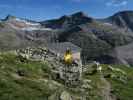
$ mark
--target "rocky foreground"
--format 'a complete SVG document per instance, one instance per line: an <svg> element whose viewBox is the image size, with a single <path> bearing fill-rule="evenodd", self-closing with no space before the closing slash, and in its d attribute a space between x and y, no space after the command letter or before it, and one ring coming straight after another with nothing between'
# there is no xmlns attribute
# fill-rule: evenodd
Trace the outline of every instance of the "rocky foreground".
<svg viewBox="0 0 133 100"><path fill-rule="evenodd" d="M133 90L133 77L132 79L133 73L133 69L129 67L126 67L122 65L106 65L96 64L92 63L87 65L83 65L83 70L82 77L79 84L75 86L69 87L65 85L63 80L61 80L58 74L59 73L54 70L59 67L59 66L63 66L63 65L60 61L53 57L53 59L46 59L42 61L35 61L21 57L11 52L4 52L0 54L0 99L3 100L132 100L133 96L132 94ZM48 58L50 58L49 56L48 54Z"/></svg>

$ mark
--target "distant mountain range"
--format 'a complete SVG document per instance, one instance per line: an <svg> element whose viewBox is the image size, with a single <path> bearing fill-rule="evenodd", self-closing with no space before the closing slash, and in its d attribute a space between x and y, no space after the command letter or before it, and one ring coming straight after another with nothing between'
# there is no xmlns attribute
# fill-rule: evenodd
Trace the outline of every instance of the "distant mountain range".
<svg viewBox="0 0 133 100"><path fill-rule="evenodd" d="M35 46L39 45L42 46L52 42L67 42L65 41L71 42L82 48L82 58L84 63L90 61L94 60L98 61L102 63L119 64L133 65L133 49L132 51L133 44L133 11L123 11L115 14L107 18L101 19L96 19L88 16L82 12L78 12L74 14L67 16L68 15L63 16L58 19L46 20L47 21L38 22L24 19L9 15L5 19L0 21L0 48L1 50L10 49L14 49L27 46Z"/></svg>

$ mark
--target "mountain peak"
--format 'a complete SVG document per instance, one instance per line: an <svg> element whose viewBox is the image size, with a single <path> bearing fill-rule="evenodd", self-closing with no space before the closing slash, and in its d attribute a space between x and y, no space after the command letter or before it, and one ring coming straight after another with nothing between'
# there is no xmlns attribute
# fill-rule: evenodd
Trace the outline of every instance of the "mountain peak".
<svg viewBox="0 0 133 100"><path fill-rule="evenodd" d="M124 14L133 14L133 11L129 10L125 10L127 11L121 11L115 14L115 15Z"/></svg>
<svg viewBox="0 0 133 100"><path fill-rule="evenodd" d="M81 12L78 12L74 14L72 14L73 18L74 16L81 17L88 17L87 14L83 13L85 12L79 11Z"/></svg>
<svg viewBox="0 0 133 100"><path fill-rule="evenodd" d="M112 24L123 29L127 32L128 31L129 32L133 31L133 25L132 21L133 23L132 17L133 19L133 11L129 10L125 10L127 11L121 11L111 16L106 19L107 22Z"/></svg>
<svg viewBox="0 0 133 100"><path fill-rule="evenodd" d="M10 15L11 14L7 15L7 17L3 20L7 20L5 21L9 20L16 19L16 16Z"/></svg>
<svg viewBox="0 0 133 100"><path fill-rule="evenodd" d="M92 23L93 22L93 18L87 16L85 13L81 12L76 12L78 13L75 13L71 15L65 15L59 18L60 19L50 20L46 22L47 21L40 23L43 25L48 28L58 29L61 28L75 27L75 26L87 23Z"/></svg>
<svg viewBox="0 0 133 100"><path fill-rule="evenodd" d="M65 20L70 18L70 16L66 15L63 16L59 19Z"/></svg>
<svg viewBox="0 0 133 100"><path fill-rule="evenodd" d="M133 11L128 10L126 11L121 11L117 13L110 17L116 17L114 18L119 17L124 17L122 18L129 17L133 17Z"/></svg>

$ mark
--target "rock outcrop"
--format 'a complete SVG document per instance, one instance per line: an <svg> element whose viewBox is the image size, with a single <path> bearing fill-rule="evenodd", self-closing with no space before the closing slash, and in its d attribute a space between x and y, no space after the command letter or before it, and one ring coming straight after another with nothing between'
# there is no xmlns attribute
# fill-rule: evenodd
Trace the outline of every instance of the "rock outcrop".
<svg viewBox="0 0 133 100"><path fill-rule="evenodd" d="M80 84L82 73L82 65L73 61L74 62L70 65L66 65L63 60L63 58L61 58L51 51L49 49L45 48L28 48L24 49L20 49L16 51L17 55L22 56L24 58L29 59L35 61L48 61L51 65L51 69L53 73L54 74L55 74L54 78L57 79L59 78L65 82L63 83L67 86L76 86Z"/></svg>

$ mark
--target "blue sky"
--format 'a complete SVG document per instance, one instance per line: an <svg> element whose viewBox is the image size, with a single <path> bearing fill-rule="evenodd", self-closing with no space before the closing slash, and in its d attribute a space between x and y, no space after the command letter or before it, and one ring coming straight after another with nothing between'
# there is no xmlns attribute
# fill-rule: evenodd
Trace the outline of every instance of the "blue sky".
<svg viewBox="0 0 133 100"><path fill-rule="evenodd" d="M133 10L133 0L0 0L0 18L3 18L9 14L19 17L26 18L34 20L44 20L48 19L57 18L63 15L68 15L76 12L81 11L85 12L89 16L97 18L103 18L111 15L119 11L126 10Z"/></svg>

